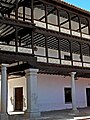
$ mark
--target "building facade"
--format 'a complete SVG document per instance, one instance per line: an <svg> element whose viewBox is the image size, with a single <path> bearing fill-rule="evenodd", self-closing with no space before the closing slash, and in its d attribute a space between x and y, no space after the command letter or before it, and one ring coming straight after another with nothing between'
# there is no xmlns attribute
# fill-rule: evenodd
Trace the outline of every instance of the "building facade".
<svg viewBox="0 0 90 120"><path fill-rule="evenodd" d="M75 111L79 108L86 107L90 106L90 46L90 12L69 4L63 1L55 0L49 1L51 0L30 0L32 1L26 0L2 0L0 3L0 61L1 67L0 65L1 71L1 100L0 98L1 103L0 108L2 113L9 113L15 111L23 111L28 114L32 117L39 116L41 112L46 111L66 109L71 109Z"/></svg>

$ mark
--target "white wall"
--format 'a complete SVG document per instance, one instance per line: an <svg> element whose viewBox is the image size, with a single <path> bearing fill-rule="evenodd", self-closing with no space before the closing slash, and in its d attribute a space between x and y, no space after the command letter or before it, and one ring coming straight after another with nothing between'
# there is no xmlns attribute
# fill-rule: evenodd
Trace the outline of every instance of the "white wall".
<svg viewBox="0 0 90 120"><path fill-rule="evenodd" d="M8 111L14 111L14 107L15 99L14 92L15 88L19 87L23 87L23 98L25 101L23 103L23 110L26 110L26 105L27 107L26 100L26 96L27 98L26 93L26 81L25 77L20 77L22 78L10 79L8 80L9 84L9 88L8 92L9 90L8 94L9 92L8 97ZM12 104L11 102L10 98L11 99L12 96Z"/></svg>
<svg viewBox="0 0 90 120"><path fill-rule="evenodd" d="M72 105L70 104L65 104L64 87L71 87L71 79L70 77L66 77L57 75L38 74L38 100L39 110L41 111L45 111L56 110L72 108ZM90 88L90 79L78 78L78 80L76 80L76 95L77 103L77 107L86 107L87 105L86 92L86 88ZM24 91L24 98L28 98L26 96L26 81L24 76L23 78L19 78L15 80L9 80L9 106L8 110L11 111L13 110L13 105L11 104L10 97L13 97L14 96L14 92L13 92L15 87L23 87ZM27 110L25 105L23 110ZM26 105L26 101L25 99L25 103Z"/></svg>
<svg viewBox="0 0 90 120"><path fill-rule="evenodd" d="M65 104L64 88L65 87L71 87L71 78L69 77L65 77L64 79L64 76L53 75L39 74L38 77L39 81L38 79L38 93L39 103L39 107L40 111L56 110L61 109L65 109L70 108L73 106L70 104ZM76 91L77 107L86 107L87 105L86 92L86 88L88 88L89 87L90 89L90 81L89 79L79 78L76 82Z"/></svg>

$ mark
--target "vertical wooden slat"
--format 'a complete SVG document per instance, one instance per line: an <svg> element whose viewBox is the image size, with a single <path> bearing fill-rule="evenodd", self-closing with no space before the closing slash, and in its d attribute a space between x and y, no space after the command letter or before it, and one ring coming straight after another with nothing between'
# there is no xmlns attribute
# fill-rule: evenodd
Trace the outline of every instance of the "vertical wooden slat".
<svg viewBox="0 0 90 120"><path fill-rule="evenodd" d="M60 23L59 14L59 10L57 8L57 12L58 20L59 31L60 33Z"/></svg>
<svg viewBox="0 0 90 120"><path fill-rule="evenodd" d="M72 36L71 24L71 18L69 13L68 11L68 15L69 25L70 33Z"/></svg>
<svg viewBox="0 0 90 120"><path fill-rule="evenodd" d="M34 2L35 1L31 0L31 22L34 23L34 7L33 6Z"/></svg>
<svg viewBox="0 0 90 120"><path fill-rule="evenodd" d="M60 42L61 42L59 38L58 41L58 49L59 55L60 63L61 65L61 47Z"/></svg>
<svg viewBox="0 0 90 120"><path fill-rule="evenodd" d="M81 36L82 38L81 26L81 21L79 16L78 16L79 28Z"/></svg>
<svg viewBox="0 0 90 120"><path fill-rule="evenodd" d="M47 18L47 5L45 5L45 17L46 29L48 29Z"/></svg>
<svg viewBox="0 0 90 120"><path fill-rule="evenodd" d="M73 67L73 61L72 50L72 46L70 41L69 40L70 52L71 64Z"/></svg>
<svg viewBox="0 0 90 120"><path fill-rule="evenodd" d="M47 36L45 36L45 44L46 52L47 64L48 62L48 45L47 40Z"/></svg>
<svg viewBox="0 0 90 120"><path fill-rule="evenodd" d="M16 2L15 5L16 5L15 14L15 19L18 19L18 0L14 1Z"/></svg>
<svg viewBox="0 0 90 120"><path fill-rule="evenodd" d="M25 6L23 6L23 21L25 21Z"/></svg>
<svg viewBox="0 0 90 120"><path fill-rule="evenodd" d="M82 51L82 47L81 43L79 43L80 47L80 57L82 64L82 68L83 66L83 58Z"/></svg>
<svg viewBox="0 0 90 120"><path fill-rule="evenodd" d="M17 44L18 40L18 27L15 27L15 45L16 49L15 52L18 52L18 42Z"/></svg>
<svg viewBox="0 0 90 120"><path fill-rule="evenodd" d="M32 29L31 36L31 41L32 51L33 56L34 54L34 33Z"/></svg>

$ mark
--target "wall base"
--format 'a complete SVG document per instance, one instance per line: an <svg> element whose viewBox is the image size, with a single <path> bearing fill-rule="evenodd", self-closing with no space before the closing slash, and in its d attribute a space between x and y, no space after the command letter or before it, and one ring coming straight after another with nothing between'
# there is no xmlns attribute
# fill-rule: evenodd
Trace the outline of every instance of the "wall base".
<svg viewBox="0 0 90 120"><path fill-rule="evenodd" d="M8 120L8 114L6 113L0 113L0 120Z"/></svg>
<svg viewBox="0 0 90 120"><path fill-rule="evenodd" d="M28 112L26 111L24 115L25 115L25 118L40 118L41 117L41 113L39 112Z"/></svg>

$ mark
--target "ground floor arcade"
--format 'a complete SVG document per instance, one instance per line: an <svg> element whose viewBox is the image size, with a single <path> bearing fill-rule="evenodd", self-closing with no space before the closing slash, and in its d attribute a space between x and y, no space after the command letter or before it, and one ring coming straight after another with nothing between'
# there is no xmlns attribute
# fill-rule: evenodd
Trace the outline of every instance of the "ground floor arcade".
<svg viewBox="0 0 90 120"><path fill-rule="evenodd" d="M43 111L59 110L63 109L67 109L71 108L75 111L76 111L78 106L80 108L90 106L90 82L89 78L82 78L78 77L76 81L75 78L75 76L76 72L72 72L71 71L70 76L57 75L43 74L38 73L39 70L34 68L32 68L25 70L25 76L21 77L7 76L7 65L3 64L1 66L1 90L0 94L1 102L1 113L5 114L14 111L23 111L33 117L40 116L40 113ZM7 79L8 77L8 81Z"/></svg>

